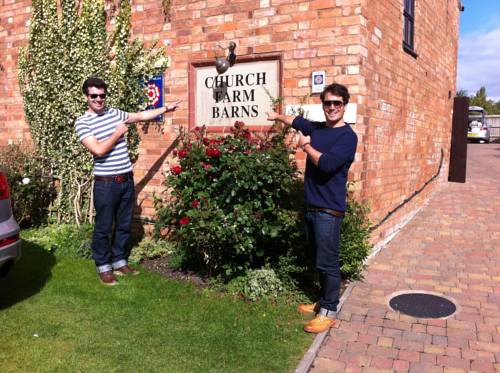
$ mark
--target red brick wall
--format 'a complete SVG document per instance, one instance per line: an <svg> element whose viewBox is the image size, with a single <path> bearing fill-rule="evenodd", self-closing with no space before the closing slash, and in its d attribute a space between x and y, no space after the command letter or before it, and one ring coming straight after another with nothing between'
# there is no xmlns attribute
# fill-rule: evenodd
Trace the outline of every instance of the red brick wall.
<svg viewBox="0 0 500 373"><path fill-rule="evenodd" d="M175 113L173 120L175 126L188 124L189 110L195 110L187 105L189 98L189 64L195 61L213 60L216 54L220 54L219 44L226 47L230 40L237 43L236 53L239 57L278 54L282 56L283 64L282 92L286 104L299 104L302 97L310 93L310 77L313 70L326 70L328 84L334 81L347 85L353 95L352 102L356 102L364 80L359 74L360 44L362 40L360 6L337 5L333 0L300 1L280 0L261 0L241 1L207 0L197 1L179 0L173 2L171 22L151 32L149 27L158 24L163 15L156 0L144 0L134 6L133 29L136 34L147 36L148 40L158 39L169 45L169 53L172 59L172 65L166 72L165 78L168 89L167 101L177 99L184 100L180 110ZM135 168L137 175L148 173L148 168L157 152L164 154L175 135L166 125L165 134L158 139L158 134L154 133L143 136L143 153ZM148 214L153 212L149 205L152 193L159 188L150 182L140 191L139 200L146 205L142 212ZM300 152L297 156L300 167L305 165L304 154ZM163 179L158 171L154 176L155 183ZM319 97L310 98L309 103L319 103ZM361 125L355 129L362 135L363 131Z"/></svg>
<svg viewBox="0 0 500 373"><path fill-rule="evenodd" d="M142 144L135 170L138 193L138 216L148 217L153 215L152 194L161 191L162 171L167 168L168 157L179 126L187 126L190 112L189 101L189 63L215 59L219 43L226 47L229 41L237 42L236 55L252 57L269 54L280 54L283 61L282 91L286 104L299 104L302 97L310 93L310 77L313 70L326 70L327 83L337 82L347 85L352 95L351 101L358 104L357 123L354 127L359 137L358 153L350 175L355 184L356 196L369 200L373 219L376 223L424 184L437 170L441 149L444 149L446 167L449 152L452 100L448 98L448 91L453 97L455 90L458 7L456 0L441 2L422 0L416 2L415 43L417 59L402 51L402 0L174 0L171 12L171 22L165 22L160 0L132 0L133 9L132 24L134 35L151 44L156 40L165 45L172 60L171 67L165 71L166 101L183 100L180 109L168 116L163 127L149 125L141 130ZM18 47L25 44L30 1L0 1L0 55L2 64L0 94L0 146L5 145L8 137L17 141L30 139L22 115L22 104L16 80L16 70ZM381 230L381 236L426 199L423 193L419 199L399 210ZM304 155L300 152L297 156L300 165L304 165ZM310 97L308 103L319 103L319 97Z"/></svg>
<svg viewBox="0 0 500 373"><path fill-rule="evenodd" d="M358 186L363 197L369 199L373 212L372 217L375 222L381 219L424 185L438 171L442 150L445 156L441 181L446 180L451 134L451 120L456 74L459 11L457 1L443 1L421 0L415 2L415 50L419 57L415 58L402 49L403 2L398 0L384 1L369 1L363 8L362 12L367 22L364 32L366 55L362 59L361 75L366 79L366 94L360 107L366 129L365 145L361 162L355 166L356 179L361 180ZM411 203L396 214L391 223L385 224L385 231L422 202L421 197L417 203ZM424 198L435 187L435 181L422 193Z"/></svg>
<svg viewBox="0 0 500 373"><path fill-rule="evenodd" d="M27 44L28 32L28 27L31 10L31 1L0 0L0 147L4 146L9 142L17 142L30 141L30 137L28 129L25 123L22 101L17 80L17 67L19 52L19 48Z"/></svg>

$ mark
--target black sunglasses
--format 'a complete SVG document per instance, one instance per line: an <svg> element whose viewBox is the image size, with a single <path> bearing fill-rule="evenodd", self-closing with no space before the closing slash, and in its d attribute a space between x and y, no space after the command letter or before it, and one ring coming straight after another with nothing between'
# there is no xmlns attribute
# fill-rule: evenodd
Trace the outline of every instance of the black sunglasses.
<svg viewBox="0 0 500 373"><path fill-rule="evenodd" d="M332 104L335 108L339 108L343 106L344 105L343 101L337 100L327 100L323 101L323 106L326 107L330 107Z"/></svg>
<svg viewBox="0 0 500 373"><path fill-rule="evenodd" d="M106 94L105 93L103 94L88 94L88 96L92 99L96 99L98 97L102 99L105 99L106 98Z"/></svg>

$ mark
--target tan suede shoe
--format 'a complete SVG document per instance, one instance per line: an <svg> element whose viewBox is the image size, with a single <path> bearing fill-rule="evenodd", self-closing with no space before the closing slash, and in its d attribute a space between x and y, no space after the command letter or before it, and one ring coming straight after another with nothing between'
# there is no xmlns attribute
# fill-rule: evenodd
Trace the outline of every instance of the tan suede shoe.
<svg viewBox="0 0 500 373"><path fill-rule="evenodd" d="M318 315L313 319L306 323L303 330L309 333L319 333L323 332L327 330L335 324L336 320L337 319L326 317L327 316Z"/></svg>
<svg viewBox="0 0 500 373"><path fill-rule="evenodd" d="M119 283L116 278L113 274L112 271L105 271L107 272L103 272L99 273L99 276L101 283L107 286L114 286L119 284Z"/></svg>
<svg viewBox="0 0 500 373"><path fill-rule="evenodd" d="M136 270L131 268L127 265L125 265L113 271L114 275L120 276L129 275L138 275L139 273L140 272Z"/></svg>
<svg viewBox="0 0 500 373"><path fill-rule="evenodd" d="M297 309L298 309L299 312L305 315L313 315L317 313L319 309L319 305L316 304L318 303L315 303L311 304L300 304Z"/></svg>

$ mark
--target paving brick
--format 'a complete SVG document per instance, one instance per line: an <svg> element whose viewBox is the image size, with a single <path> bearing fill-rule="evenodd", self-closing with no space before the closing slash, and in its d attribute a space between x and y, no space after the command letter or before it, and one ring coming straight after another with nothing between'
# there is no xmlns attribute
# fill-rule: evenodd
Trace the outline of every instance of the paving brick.
<svg viewBox="0 0 500 373"><path fill-rule="evenodd" d="M388 347L392 347L394 342L393 338L387 337L379 337L377 343L379 346Z"/></svg>
<svg viewBox="0 0 500 373"><path fill-rule="evenodd" d="M313 373L324 373L343 372L346 366L346 364L342 362L338 361L333 361L330 359L326 359L321 357L317 357L319 358L316 358L312 367L311 368L310 372Z"/></svg>
<svg viewBox="0 0 500 373"><path fill-rule="evenodd" d="M428 325L426 329L426 332L429 334L439 336L446 336L446 328L436 326Z"/></svg>
<svg viewBox="0 0 500 373"><path fill-rule="evenodd" d="M366 352L368 348L368 344L359 342L349 342L347 345L347 350L348 352L357 353L364 353Z"/></svg>
<svg viewBox="0 0 500 373"><path fill-rule="evenodd" d="M392 368L394 360L392 359L378 356L374 356L371 361L370 366L382 369L386 369L390 370Z"/></svg>
<svg viewBox="0 0 500 373"><path fill-rule="evenodd" d="M372 356L374 356L389 357L394 359L397 358L398 352L398 350L394 348L378 346L373 346L373 345L368 347L368 354Z"/></svg>
<svg viewBox="0 0 500 373"><path fill-rule="evenodd" d="M401 360L394 360L393 367L394 371L408 371L409 369L410 364L409 361Z"/></svg>
<svg viewBox="0 0 500 373"><path fill-rule="evenodd" d="M433 344L432 345L426 344L424 346L424 352L426 353L441 354L445 354L446 349L445 347Z"/></svg>
<svg viewBox="0 0 500 373"><path fill-rule="evenodd" d="M340 361L346 363L346 367L358 367L369 366L371 359L371 355L352 353L344 351L342 351L338 359Z"/></svg>
<svg viewBox="0 0 500 373"><path fill-rule="evenodd" d="M437 364L440 365L448 367L459 368L467 370L471 369L470 368L470 361L465 359L458 358L449 356L437 356Z"/></svg>
<svg viewBox="0 0 500 373"><path fill-rule="evenodd" d="M473 361L471 364L471 369L472 371L485 372L495 372L495 367L493 363L481 361Z"/></svg>
<svg viewBox="0 0 500 373"><path fill-rule="evenodd" d="M420 361L420 357L421 353L415 351L399 350L398 357L399 360L403 360L411 362L416 362Z"/></svg>
<svg viewBox="0 0 500 373"><path fill-rule="evenodd" d="M443 373L443 367L430 364L422 363L410 363L410 368L409 372L414 373L424 373L422 372L431 373Z"/></svg>

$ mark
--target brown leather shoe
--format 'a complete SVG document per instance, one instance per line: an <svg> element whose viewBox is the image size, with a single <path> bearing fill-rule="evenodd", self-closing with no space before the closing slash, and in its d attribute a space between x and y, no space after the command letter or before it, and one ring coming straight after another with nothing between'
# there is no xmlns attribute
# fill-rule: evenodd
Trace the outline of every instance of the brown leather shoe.
<svg viewBox="0 0 500 373"><path fill-rule="evenodd" d="M327 316L318 315L313 319L306 323L304 327L304 331L311 333L319 333L323 332L327 330L335 324L336 320L337 319L326 317Z"/></svg>
<svg viewBox="0 0 500 373"><path fill-rule="evenodd" d="M138 275L139 273L140 272L136 270L131 268L127 265L126 265L114 270L113 273L118 276L131 275Z"/></svg>
<svg viewBox="0 0 500 373"><path fill-rule="evenodd" d="M299 306L297 308L299 312L305 315L312 315L317 313L319 309L319 305L316 303L312 304L299 304Z"/></svg>
<svg viewBox="0 0 500 373"><path fill-rule="evenodd" d="M99 273L100 281L105 285L110 286L114 286L119 284L119 283L116 278L113 274L112 271L105 271L107 272L103 272Z"/></svg>

